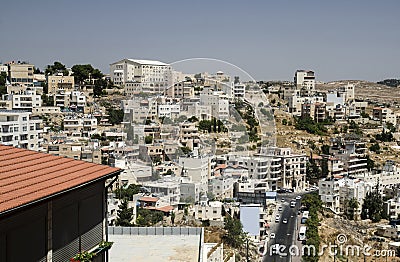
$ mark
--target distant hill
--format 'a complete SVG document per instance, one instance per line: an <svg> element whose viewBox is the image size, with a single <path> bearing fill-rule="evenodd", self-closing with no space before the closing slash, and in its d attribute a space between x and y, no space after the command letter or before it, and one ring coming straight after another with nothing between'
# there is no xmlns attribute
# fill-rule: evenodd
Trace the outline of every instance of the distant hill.
<svg viewBox="0 0 400 262"><path fill-rule="evenodd" d="M400 79L385 79L385 80L377 82L379 84L381 84L392 87L399 87L400 85Z"/></svg>
<svg viewBox="0 0 400 262"><path fill-rule="evenodd" d="M339 80L341 81L336 81L324 83L317 83L316 86L317 91L323 92L327 92L329 90L335 89L341 86L344 86L349 83L355 85L355 93L356 99L367 100L365 101L375 102L383 104L387 103L396 104L400 104L400 87L393 87L378 83L371 82L359 80Z"/></svg>

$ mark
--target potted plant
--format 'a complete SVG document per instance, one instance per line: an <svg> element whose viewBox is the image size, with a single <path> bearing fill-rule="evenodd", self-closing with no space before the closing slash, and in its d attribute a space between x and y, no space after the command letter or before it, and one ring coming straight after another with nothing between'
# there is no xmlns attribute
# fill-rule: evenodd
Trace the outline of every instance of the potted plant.
<svg viewBox="0 0 400 262"><path fill-rule="evenodd" d="M83 251L79 253L69 260L72 262L91 262L93 257L94 257L94 254L90 252L84 251Z"/></svg>

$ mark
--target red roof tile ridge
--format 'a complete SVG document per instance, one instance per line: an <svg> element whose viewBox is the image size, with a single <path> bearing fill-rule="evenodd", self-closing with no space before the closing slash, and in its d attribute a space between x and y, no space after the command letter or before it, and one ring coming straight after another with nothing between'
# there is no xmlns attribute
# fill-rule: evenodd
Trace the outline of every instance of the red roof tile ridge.
<svg viewBox="0 0 400 262"><path fill-rule="evenodd" d="M90 175L91 177L95 177L95 174L100 171L109 167L99 169L100 166L91 166L90 169L95 169L87 173L81 176L71 176L71 172L69 175L72 178L66 180L64 176L57 176L50 179L46 181L48 183L53 182L47 186L43 186L44 183L30 183L26 186L20 187L13 190L7 192L3 191L0 195L6 194L11 197L7 198L1 197L0 204L1 204L14 199L17 199L30 194L34 197L34 193L52 188L60 188L60 185L65 184L69 184L78 185L81 183L72 183L73 181L80 182L87 181L87 179L84 175ZM82 172L77 171L73 173L78 174ZM58 192L61 190L52 190ZM108 168L112 169L111 167ZM30 190L25 190L28 189Z"/></svg>
<svg viewBox="0 0 400 262"><path fill-rule="evenodd" d="M22 173L12 176L10 176L5 179L0 180L0 188L1 188L14 184L34 179L41 177L47 176L50 174L58 172L64 170L68 169L69 167L76 169L76 168L82 166L80 165L76 165L72 166L71 167L69 163L64 163L48 168L44 168L39 170L31 170L30 172L26 172Z"/></svg>
<svg viewBox="0 0 400 262"><path fill-rule="evenodd" d="M81 167L85 164L84 162L83 165L76 165L72 167L72 171L70 168L68 173L64 172L66 171L65 167L49 173L44 170L44 175L32 177L28 177L25 179L19 178L21 179L13 181L13 183L9 183L6 185L0 185L1 190L0 194L9 193L16 190L22 189L27 187L31 187L33 185L39 184L51 181L55 179L65 177L69 177L70 179L74 179L73 174L78 173L82 173L87 170L92 168L96 170L92 172L96 172L103 169L102 166L88 165L87 164L85 168ZM61 173L59 172L64 171L62 176L56 176L48 178L48 176L52 174ZM18 184L18 186L15 185Z"/></svg>
<svg viewBox="0 0 400 262"><path fill-rule="evenodd" d="M23 174L35 172L36 170L40 170L44 168L49 168L58 166L61 164L68 163L73 161L73 159L64 160L62 158L50 161L43 162L37 165L35 165L34 164L35 168L32 168L33 165L30 165L31 162L35 163L39 160L44 160L43 158L39 159L36 158L25 162L10 166L10 168L8 169L2 166L0 166L0 186L2 180L7 179L11 177L15 177L17 173L18 174ZM25 172L25 169L27 169L27 172Z"/></svg>

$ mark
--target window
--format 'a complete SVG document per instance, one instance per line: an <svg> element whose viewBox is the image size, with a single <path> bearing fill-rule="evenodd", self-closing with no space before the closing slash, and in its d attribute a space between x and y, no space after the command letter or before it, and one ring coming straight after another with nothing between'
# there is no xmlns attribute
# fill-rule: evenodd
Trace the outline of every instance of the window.
<svg viewBox="0 0 400 262"><path fill-rule="evenodd" d="M23 117L22 119L23 121L27 121L27 117Z"/></svg>

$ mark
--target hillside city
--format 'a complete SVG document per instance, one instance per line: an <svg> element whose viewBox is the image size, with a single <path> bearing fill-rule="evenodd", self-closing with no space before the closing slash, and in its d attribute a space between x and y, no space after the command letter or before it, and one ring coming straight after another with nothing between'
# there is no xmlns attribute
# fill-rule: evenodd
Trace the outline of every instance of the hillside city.
<svg viewBox="0 0 400 262"><path fill-rule="evenodd" d="M400 261L400 80L388 79L375 83L358 80L327 82L318 81L318 71L303 69L287 73L289 81L248 80L224 71L188 73L177 70L173 64L158 61L125 58L109 64L109 72L103 72L89 64L76 64L69 68L60 61L50 62L43 70L27 61L11 61L0 65L0 230L0 261L191 261L214 262L258 261ZM33 252L19 252L20 243L31 245ZM26 234L35 235L35 241L22 240ZM33 219L28 225L23 217ZM351 245L351 253L346 246Z"/></svg>

